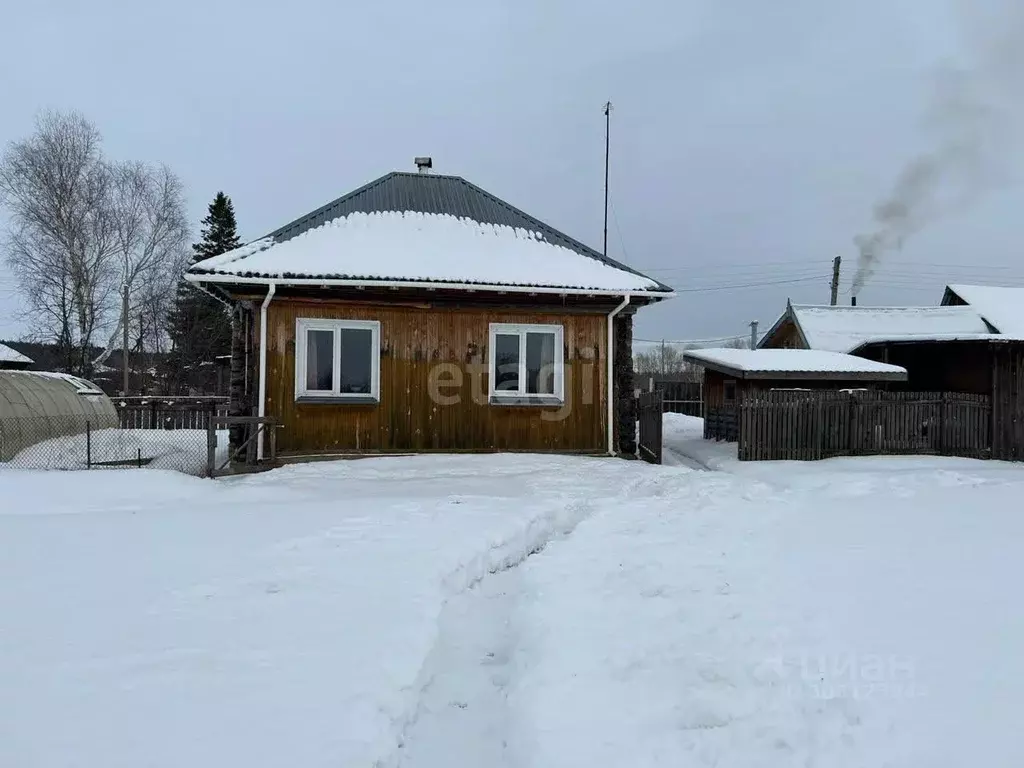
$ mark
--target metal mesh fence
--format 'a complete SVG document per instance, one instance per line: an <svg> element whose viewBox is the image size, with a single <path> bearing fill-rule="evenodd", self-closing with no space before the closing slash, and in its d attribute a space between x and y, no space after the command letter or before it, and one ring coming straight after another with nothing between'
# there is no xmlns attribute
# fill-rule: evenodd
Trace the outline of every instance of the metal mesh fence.
<svg viewBox="0 0 1024 768"><path fill-rule="evenodd" d="M85 417L63 415L50 417L0 418L0 463L8 467L21 469L80 470L146 468L168 469L200 476L207 475L208 453L208 432L204 429L128 429L106 426L98 427ZM217 455L227 455L227 433L217 432Z"/></svg>

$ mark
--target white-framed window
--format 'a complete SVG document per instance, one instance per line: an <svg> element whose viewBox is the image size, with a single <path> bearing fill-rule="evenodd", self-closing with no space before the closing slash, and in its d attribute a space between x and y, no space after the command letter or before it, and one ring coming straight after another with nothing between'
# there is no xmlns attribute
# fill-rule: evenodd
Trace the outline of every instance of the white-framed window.
<svg viewBox="0 0 1024 768"><path fill-rule="evenodd" d="M557 325L491 323L489 333L489 392L491 402L563 402L564 370L563 326Z"/></svg>
<svg viewBox="0 0 1024 768"><path fill-rule="evenodd" d="M296 399L332 399L341 401L376 402L379 398L380 342L380 323L376 321L299 318L296 322Z"/></svg>

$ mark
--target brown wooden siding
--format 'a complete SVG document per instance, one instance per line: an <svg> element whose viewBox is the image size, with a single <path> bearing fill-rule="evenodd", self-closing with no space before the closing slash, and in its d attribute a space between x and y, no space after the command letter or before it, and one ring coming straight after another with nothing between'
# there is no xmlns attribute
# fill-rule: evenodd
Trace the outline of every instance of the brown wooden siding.
<svg viewBox="0 0 1024 768"><path fill-rule="evenodd" d="M992 455L995 459L1024 461L1024 345L1012 344L992 344L991 349L991 374L993 383L992 396L993 411L992 416Z"/></svg>
<svg viewBox="0 0 1024 768"><path fill-rule="evenodd" d="M857 352L858 356L903 367L908 371L908 380L904 382L893 382L886 387L891 390L942 392L942 391L986 395L991 393L992 385L991 352L987 345L964 343L923 343L919 344L894 342L873 344Z"/></svg>
<svg viewBox="0 0 1024 768"><path fill-rule="evenodd" d="M267 414L283 423L277 442L282 453L508 450L598 452L606 449L606 407L605 380L606 314L533 313L523 310L431 308L423 304L379 305L277 299L268 307L268 351ZM295 403L295 327L299 317L380 321L380 402L372 405ZM496 406L487 403L488 382L487 367L490 323L525 323L558 324L564 327L565 403L562 407ZM431 390L447 397L447 404L431 396ZM461 384L436 385L460 380Z"/></svg>
<svg viewBox="0 0 1024 768"><path fill-rule="evenodd" d="M763 340L763 348L791 348L795 349L806 348L802 340L795 324L792 320L786 319L775 332Z"/></svg>

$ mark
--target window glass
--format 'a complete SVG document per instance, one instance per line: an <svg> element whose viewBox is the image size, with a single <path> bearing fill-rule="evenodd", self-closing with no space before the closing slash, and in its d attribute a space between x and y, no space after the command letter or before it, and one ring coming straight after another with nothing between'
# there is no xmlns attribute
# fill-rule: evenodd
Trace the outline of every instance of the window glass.
<svg viewBox="0 0 1024 768"><path fill-rule="evenodd" d="M372 343L373 335L370 329L341 328L337 331L340 337L340 393L370 394L371 390L373 348Z"/></svg>
<svg viewBox="0 0 1024 768"><path fill-rule="evenodd" d="M528 332L526 336L526 372L527 384L526 393L531 394L541 394L545 395L554 394L555 388L554 380L555 334L548 332Z"/></svg>
<svg viewBox="0 0 1024 768"><path fill-rule="evenodd" d="M495 368L494 374L495 380L494 391L517 391L519 387L519 335L505 334L495 334L495 348L493 357Z"/></svg>
<svg viewBox="0 0 1024 768"><path fill-rule="evenodd" d="M329 330L308 330L306 337L306 389L312 391L333 391L333 332Z"/></svg>

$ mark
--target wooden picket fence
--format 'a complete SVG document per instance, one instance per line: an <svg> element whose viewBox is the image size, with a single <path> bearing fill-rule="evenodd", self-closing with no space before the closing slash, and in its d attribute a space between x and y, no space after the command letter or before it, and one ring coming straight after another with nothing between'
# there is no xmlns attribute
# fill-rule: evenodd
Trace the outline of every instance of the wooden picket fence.
<svg viewBox="0 0 1024 768"><path fill-rule="evenodd" d="M140 396L112 398L112 401L119 415L120 425L122 429L182 429L203 430L207 428L212 419L226 417L230 398L221 396L182 397L176 396Z"/></svg>
<svg viewBox="0 0 1024 768"><path fill-rule="evenodd" d="M739 460L815 460L839 456L916 454L987 458L991 455L991 400L988 396L952 393L808 390L770 390L744 394L739 406L738 454Z"/></svg>
<svg viewBox="0 0 1024 768"><path fill-rule="evenodd" d="M704 419L704 438L708 440L712 439L733 442L739 440L739 410L737 406L732 406L706 407Z"/></svg>

